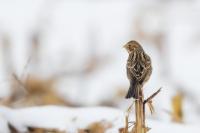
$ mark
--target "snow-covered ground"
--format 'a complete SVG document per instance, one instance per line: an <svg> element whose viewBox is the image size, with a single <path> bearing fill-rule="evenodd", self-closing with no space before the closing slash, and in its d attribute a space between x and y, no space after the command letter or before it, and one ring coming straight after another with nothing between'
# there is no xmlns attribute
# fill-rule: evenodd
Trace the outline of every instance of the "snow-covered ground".
<svg viewBox="0 0 200 133"><path fill-rule="evenodd" d="M94 107L72 108L67 107L49 106L45 106L43 107L33 107L21 109L12 109L4 107L0 107L0 120L1 124L0 127L0 131L2 131L2 133L8 133L8 128L5 124L9 123L15 127L20 133L26 132L27 128L28 127L32 127L49 128L58 129L62 131L66 131L70 133L76 133L79 129L83 129L85 128L92 123L97 122L105 121L106 122L112 123L112 129L108 129L116 132L119 128L123 127L124 119L124 113L120 110L107 107Z"/></svg>
<svg viewBox="0 0 200 133"><path fill-rule="evenodd" d="M123 127L124 125L125 113L118 109L111 108L107 107L89 107L77 108L73 108L54 106L33 107L21 109L12 109L5 107L0 106L0 131L3 133L9 133L7 123L11 124L21 133L27 132L27 127L32 127L58 129L61 131L67 131L67 133L76 133L79 129L83 129L92 123L96 122L100 122L104 121L112 124L113 125L105 133L117 133L119 129ZM177 124L165 121L151 120L147 119L147 125L152 128L149 133L166 132L172 132L176 131L177 133L198 132L199 130L199 123L185 124ZM134 115L129 117L134 118Z"/></svg>
<svg viewBox="0 0 200 133"><path fill-rule="evenodd" d="M11 59L13 70L18 76L32 74L45 78L52 77L57 74L63 72L74 72L79 74L67 75L59 79L54 86L60 95L75 105L98 105L107 102L112 102L121 110L113 112L119 112L121 118L123 118L123 112L130 104L131 100L125 100L121 97L116 99L117 91L126 91L129 83L126 77L125 65L127 57L126 51L122 49L123 45L130 40L135 39L142 43L143 47L152 58L153 66L153 73L150 80L145 87L145 95L148 96L157 89L162 87L161 93L155 98L154 102L156 113L153 117L159 121L149 119L149 123L153 129L151 132L168 132L172 129L177 129L177 132L196 131L200 122L200 113L198 109L200 108L200 86L199 81L200 77L200 73L199 69L200 65L200 30L199 26L200 16L200 3L198 0L172 1L150 0L148 2L144 0L130 0L102 1L98 0L94 1L46 0L26 0L10 1L0 0L0 98L8 97L11 92L10 77L10 73L6 71L5 60L9 59L3 48L3 39L6 35L10 40L10 45ZM74 112L74 115L78 115L74 109L55 107L48 107L20 109L14 110L7 108L1 107L0 122L2 133L7 132L6 121L14 122L15 118L21 124L15 125L24 131L24 121L28 121L37 123L36 119L22 119L19 117L21 112L27 112L27 116L33 111L36 118L41 116L37 114L40 110L47 118L51 113L53 114L46 126L51 126L66 129L70 119L61 120L57 125L50 122L66 116ZM186 94L184 101L184 117L185 125L179 125L170 123L171 117L167 112L171 112L171 97L176 94L179 90ZM24 70L28 59L32 57L31 37L35 34L39 35L40 43L38 54L37 64L34 64L34 58L29 64L25 71ZM92 63L97 64L90 72L86 73L82 72L89 67ZM86 125L89 117L86 115L87 118L80 118L81 125ZM160 47L156 39L159 39L159 35L161 35L162 42ZM53 112L57 110L64 112L57 114ZM119 113L114 113L112 118ZM110 108L105 110L110 112ZM47 114L44 112L51 110Z"/></svg>

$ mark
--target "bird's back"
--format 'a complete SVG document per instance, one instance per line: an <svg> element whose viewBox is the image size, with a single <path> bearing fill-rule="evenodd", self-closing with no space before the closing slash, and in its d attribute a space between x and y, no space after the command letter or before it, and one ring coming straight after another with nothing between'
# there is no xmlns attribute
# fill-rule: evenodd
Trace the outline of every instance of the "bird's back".
<svg viewBox="0 0 200 133"><path fill-rule="evenodd" d="M143 82L148 80L151 74L152 69L151 64L151 60L149 56L142 50L144 49L137 49L139 50L135 50L129 54L129 55L127 63L127 75L130 81L131 80L135 80L141 83L142 85L143 83Z"/></svg>

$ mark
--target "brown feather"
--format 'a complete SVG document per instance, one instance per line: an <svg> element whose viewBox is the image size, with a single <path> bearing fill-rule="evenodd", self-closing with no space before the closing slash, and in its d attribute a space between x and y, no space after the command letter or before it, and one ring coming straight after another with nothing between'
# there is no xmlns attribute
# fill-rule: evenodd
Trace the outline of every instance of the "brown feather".
<svg viewBox="0 0 200 133"><path fill-rule="evenodd" d="M135 41L129 41L125 46L126 50L128 51L129 55L127 62L126 69L127 67L127 76L130 81L130 88L128 89L134 89L138 88L139 85L140 89L149 79L151 75L152 71L151 61L150 57L146 54L141 45ZM126 98L130 98L130 94L131 92L137 92L134 90L129 91L127 95L129 96ZM133 93L132 96L134 98L136 98L135 94Z"/></svg>

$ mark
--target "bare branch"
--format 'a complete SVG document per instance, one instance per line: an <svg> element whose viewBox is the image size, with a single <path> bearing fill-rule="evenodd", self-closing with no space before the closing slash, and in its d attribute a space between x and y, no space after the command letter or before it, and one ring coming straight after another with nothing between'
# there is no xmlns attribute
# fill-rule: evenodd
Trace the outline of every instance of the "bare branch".
<svg viewBox="0 0 200 133"><path fill-rule="evenodd" d="M161 90L161 88L158 90L149 97L142 103L144 104L148 103L147 102L152 100Z"/></svg>
<svg viewBox="0 0 200 133"><path fill-rule="evenodd" d="M21 87L25 93L27 93L27 89L25 85L18 77L14 72L12 75L15 81L17 81L17 82Z"/></svg>

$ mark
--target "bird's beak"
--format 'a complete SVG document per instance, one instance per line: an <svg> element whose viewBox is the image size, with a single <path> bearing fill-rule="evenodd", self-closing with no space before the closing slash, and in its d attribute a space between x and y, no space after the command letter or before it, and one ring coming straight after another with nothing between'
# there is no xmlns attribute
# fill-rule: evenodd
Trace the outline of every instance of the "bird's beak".
<svg viewBox="0 0 200 133"><path fill-rule="evenodd" d="M122 48L126 48L126 44L124 45L123 46Z"/></svg>

